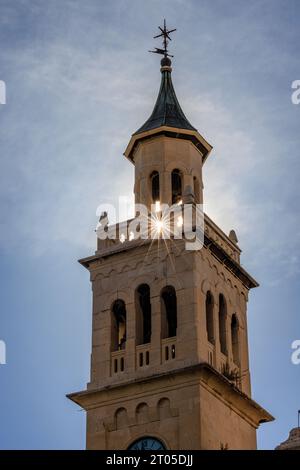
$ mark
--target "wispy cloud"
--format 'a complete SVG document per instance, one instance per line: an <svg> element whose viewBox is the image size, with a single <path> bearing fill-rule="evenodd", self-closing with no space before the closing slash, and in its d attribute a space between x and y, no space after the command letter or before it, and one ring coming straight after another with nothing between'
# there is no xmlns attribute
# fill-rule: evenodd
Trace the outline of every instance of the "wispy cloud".
<svg viewBox="0 0 300 470"><path fill-rule="evenodd" d="M151 111L159 85L159 71L149 67L152 57L145 56L142 61L133 46L133 34L124 39L123 29L107 24L92 36L80 43L74 39L74 30L63 37L58 27L56 37L52 36L50 25L46 26L45 40L38 42L15 43L17 47L0 51L11 80L8 84L12 98L3 112L4 124L2 131L5 147L2 169L3 184L1 185L4 219L1 237L7 250L18 240L10 234L15 233L25 237L36 252L41 252L48 242L71 238L70 242L92 248L92 229L97 205L108 196L116 200L118 193L132 195L133 169L121 156L131 135ZM209 74L200 63L201 92L196 79L198 71L190 54L193 69L184 77L191 81L183 85L178 64L176 71L180 100L188 117L214 146L213 153L204 170L206 211L228 232L231 228L235 228L243 245L251 249L255 244L261 254L273 263L276 252L278 266L292 275L291 269L281 263L287 233L297 233L298 223L288 212L286 201L290 196L289 190L282 199L262 197L261 188L256 195L258 173L267 177L265 182L267 195L274 180L278 181L282 170L280 150L276 151L277 136L270 126L264 100L258 99L253 104L253 90L249 94L243 84L233 91L231 106L220 94L220 87L212 90L208 81ZM252 21L256 11L253 5L248 10L249 20L244 32L256 32L250 44L232 32L232 43L238 40L247 55L260 41L265 40L264 52L250 62L252 74L267 56L270 67L277 53L261 23ZM65 2L72 26L81 32L91 26L91 15L97 15L97 6L92 2L84 9L75 2ZM6 1L2 8L2 20L11 25L19 25L20 12ZM214 32L205 29L201 34L201 51L217 38ZM266 137L273 142L269 152L259 153L262 142L261 126L266 124ZM237 10L236 17L220 20L220 32L236 21L243 21L243 14ZM217 74L220 82L228 83L228 66L223 63ZM56 1L49 11L59 24L61 11ZM29 10L32 19L41 14L40 6L33 1ZM254 116L260 117L247 128L245 122ZM194 9L193 2L187 2L186 15ZM243 103L243 111L237 114L236 103ZM298 247L297 237L292 237L293 251ZM205 2L203 8L208 16L211 12ZM24 144L16 143L16 132ZM285 53L284 60L288 66L290 58ZM122 11L127 7L125 2L119 4ZM14 213L13 206L19 209L17 218ZM213 46L221 48L218 38ZM28 2L23 1L22 8L29 7ZM104 40L99 48L99 35ZM278 104L274 103L272 108L278 110ZM277 227L279 215L282 223ZM178 9L183 7L177 2ZM46 225L47 230L40 229Z"/></svg>
<svg viewBox="0 0 300 470"><path fill-rule="evenodd" d="M188 118L215 148L204 167L205 210L227 234L232 227L236 230L243 253L242 262L264 287L258 290L259 304L250 303L250 341L262 350L259 359L254 352L254 389L284 417L289 406L291 421L299 387L293 375L280 382L290 401L283 408L278 389L278 374L268 373L268 382L264 388L271 351L283 350L290 341L288 330L298 331L299 234L299 107L290 104L290 83L300 78L297 45L299 41L299 0L265 0L241 1L197 0L118 0L111 2L92 0L52 0L48 2L37 0L0 0L0 80L5 80L7 87L7 104L0 107L0 166L1 254L8 254L12 266L21 269L25 256L33 263L25 286L19 285L15 304L9 296L5 307L10 315L4 316L15 342L15 351L23 359L22 340L25 331L31 342L44 342L50 352L64 359L71 318L65 311L77 311L76 325L89 331L88 321L76 303L74 289L84 298L85 285L79 280L59 286L60 278L56 279L57 257L47 256L60 253L60 267L65 264L64 249L69 246L74 256L91 254L95 247L96 208L103 200L115 201L120 194L133 196L133 167L122 155L130 136L150 114L158 91L160 78L158 57L145 51L153 47L156 27L164 17L178 30L172 43L174 84L181 105ZM31 434L24 430L16 437L16 424L8 406L4 440L9 445L34 446L41 439L40 446L53 445L53 430L59 418L69 430L68 411L64 417L53 414L53 428L49 428L49 437L35 432L43 423L38 421ZM78 363L74 364L72 351L72 361L53 365L52 374L43 376L45 389L52 386L48 379L64 377L69 366L78 372ZM14 378L24 374L32 378L35 357L24 366L22 360L12 368ZM33 391L31 379L27 384L33 410L39 400L41 379L40 370L35 369L38 386ZM279 443L278 433L282 420L270 440L266 434L269 447ZM55 333L54 344L47 328L41 331L39 321L47 323ZM4 268L1 286L6 289L10 279ZM287 363L278 355L276 365L284 372ZM18 273L13 278L12 293L23 275ZM48 404L56 411L60 398L52 398ZM59 445L65 445L68 433L59 434ZM53 283L55 295L49 299L48 283ZM16 318L24 322L19 334L16 330ZM75 354L81 358L85 355L76 344ZM50 257L47 269L37 269ZM9 387L6 391L7 404L12 400ZM275 390L270 399L268 386ZM27 416L22 415L21 423L27 423ZM34 298L26 307L27 296ZM41 271L45 280L36 278ZM39 331L35 339L32 331ZM78 337L75 329L74 344Z"/></svg>

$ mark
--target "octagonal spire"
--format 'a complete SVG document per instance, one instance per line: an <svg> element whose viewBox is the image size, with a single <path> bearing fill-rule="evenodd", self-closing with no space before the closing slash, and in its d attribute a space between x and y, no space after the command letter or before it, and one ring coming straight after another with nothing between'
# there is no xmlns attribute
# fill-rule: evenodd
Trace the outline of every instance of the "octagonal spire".
<svg viewBox="0 0 300 470"><path fill-rule="evenodd" d="M190 123L183 112L176 96L172 81L171 74L172 69L171 66L171 61L169 57L164 57L161 61L161 71L162 75L160 88L157 100L152 113L148 120L134 133L134 135L164 126L179 128L179 129L196 130Z"/></svg>

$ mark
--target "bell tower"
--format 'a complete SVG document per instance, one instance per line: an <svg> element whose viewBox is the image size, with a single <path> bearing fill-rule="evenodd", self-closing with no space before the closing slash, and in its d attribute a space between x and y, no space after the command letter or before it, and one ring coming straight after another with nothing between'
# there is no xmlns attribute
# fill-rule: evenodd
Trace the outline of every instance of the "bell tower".
<svg viewBox="0 0 300 470"><path fill-rule="evenodd" d="M87 448L108 450L143 449L193 450L198 449L256 449L256 430L260 423L273 420L272 416L251 398L247 329L247 306L249 290L259 285L240 264L240 250L234 230L227 236L205 213L204 218L204 242L201 250L187 250L184 239L129 239L121 234L124 223L116 224L117 239L98 240L96 253L79 261L90 273L93 297L91 376L86 390L67 396L87 411ZM167 48L170 33L165 26L160 29L164 47L153 52L164 55L161 61L161 83L158 97L151 116L132 136L124 154L134 166L135 176L134 194L136 204L144 204L149 211L154 204L159 211L161 204L180 205L191 202L194 206L203 203L202 167L213 148L188 121L179 105L172 82L172 63Z"/></svg>

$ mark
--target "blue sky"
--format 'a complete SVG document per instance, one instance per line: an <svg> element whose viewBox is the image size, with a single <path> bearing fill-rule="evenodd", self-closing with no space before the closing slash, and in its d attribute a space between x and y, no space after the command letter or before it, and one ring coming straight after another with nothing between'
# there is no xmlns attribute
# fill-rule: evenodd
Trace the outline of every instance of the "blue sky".
<svg viewBox="0 0 300 470"><path fill-rule="evenodd" d="M7 343L7 364L0 366L1 408L0 448L21 449L85 448L85 414L65 398L66 393L84 388L89 376L91 317L91 293L88 274L75 260L93 253L95 245L96 208L109 194L113 202L119 194L132 196L133 168L122 155L131 135L150 115L158 90L160 78L158 58L146 52L154 43L152 37L164 17L177 29L173 43L173 79L178 98L188 118L215 148L204 168L205 210L227 233L232 227L236 230L243 253L242 263L261 285L250 294L248 322L253 398L277 417L274 423L262 425L258 433L259 448L274 448L297 423L297 411L299 407L300 366L291 364L291 342L300 338L299 305L299 256L300 234L299 211L299 131L300 107L291 103L291 82L300 78L299 59L299 26L300 4L298 0L230 0L150 0L113 0L109 2L94 0L0 0L0 79L7 83L7 105L0 105L0 197L1 211L0 254L1 298L0 339Z"/></svg>

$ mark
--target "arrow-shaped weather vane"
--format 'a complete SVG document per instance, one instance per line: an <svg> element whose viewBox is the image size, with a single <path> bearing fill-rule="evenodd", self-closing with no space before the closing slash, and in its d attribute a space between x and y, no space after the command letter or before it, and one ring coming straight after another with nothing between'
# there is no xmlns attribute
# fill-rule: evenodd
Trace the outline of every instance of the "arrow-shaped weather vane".
<svg viewBox="0 0 300 470"><path fill-rule="evenodd" d="M168 49L167 49L169 41L171 41L170 33L171 33L177 30L175 29L168 30L166 26L166 21L164 18L164 24L163 28L159 26L158 28L162 32L154 37L154 39L162 37L163 39L163 49L155 47L155 50L148 52L164 55L164 57L174 57L168 53Z"/></svg>

